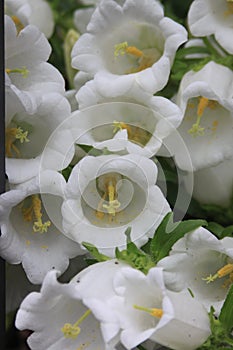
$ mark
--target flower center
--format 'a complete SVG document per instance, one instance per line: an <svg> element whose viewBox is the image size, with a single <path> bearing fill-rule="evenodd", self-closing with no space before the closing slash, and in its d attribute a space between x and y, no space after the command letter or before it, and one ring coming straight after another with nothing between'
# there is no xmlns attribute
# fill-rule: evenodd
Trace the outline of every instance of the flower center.
<svg viewBox="0 0 233 350"><path fill-rule="evenodd" d="M149 313L150 315L157 318L161 318L163 315L163 310L159 308L150 308L142 307L137 305L133 305L133 306L135 309Z"/></svg>
<svg viewBox="0 0 233 350"><path fill-rule="evenodd" d="M12 151L14 151L18 157L20 156L20 152L16 145L14 143L18 140L21 144L25 142L29 142L30 140L26 137L28 136L28 132L27 130L25 131L20 127L14 127L10 128L7 128L6 131L6 139L5 143L6 151L6 156L9 157L13 157L13 155Z"/></svg>
<svg viewBox="0 0 233 350"><path fill-rule="evenodd" d="M81 331L81 330L79 326L88 316L91 312L92 311L88 309L74 324L69 323L65 323L61 330L63 333L65 338L72 339L76 339L79 334Z"/></svg>
<svg viewBox="0 0 233 350"><path fill-rule="evenodd" d="M25 79L28 75L29 71L26 67L21 67L23 68L12 68L14 69L6 68L5 70L7 74L16 73L21 74Z"/></svg>
<svg viewBox="0 0 233 350"><path fill-rule="evenodd" d="M136 73L141 71L152 66L158 59L161 56L158 50L154 48L142 50L139 49L135 46L129 46L127 42L126 41L115 45L114 48L115 48L114 53L114 57L117 58L120 56L129 55L130 57L134 57L136 60L136 67L133 68L126 72L126 74Z"/></svg>
<svg viewBox="0 0 233 350"><path fill-rule="evenodd" d="M107 176L105 179L104 185L105 189L96 211L96 216L100 219L104 218L105 213L101 210L102 208L106 209L111 219L111 217L116 215L117 208L118 209L121 205L121 203L116 199L117 197L116 184L116 178L113 176ZM104 203L106 199L107 197L108 199L108 204Z"/></svg>
<svg viewBox="0 0 233 350"><path fill-rule="evenodd" d="M30 201L31 201L31 205L25 208L24 206L24 202L23 200L23 205L21 207L23 217L25 221L30 222L34 219L33 226L33 231L42 233L47 232L49 227L51 226L51 222L50 221L42 222L42 216L43 216L42 212L42 208L41 199L40 199L38 194L36 194L29 197Z"/></svg>
<svg viewBox="0 0 233 350"><path fill-rule="evenodd" d="M197 107L197 117L196 121L188 131L188 133L192 135L193 137L206 135L205 134L205 127L201 126L201 120L206 108L214 109L217 107L218 103L219 102L212 100L207 99L209 98L204 97L200 96L202 97L199 97L199 101ZM212 127L212 131L216 131L218 124L218 120L214 121ZM189 107L193 108L191 104L190 103Z"/></svg>
<svg viewBox="0 0 233 350"><path fill-rule="evenodd" d="M122 122L114 121L113 126L114 126L113 133L115 133L120 130L127 130L127 132L129 140L133 142L142 146L144 146L147 144L151 137L152 136L151 133L144 129L140 127L132 125Z"/></svg>
<svg viewBox="0 0 233 350"><path fill-rule="evenodd" d="M229 285L233 283L233 265L232 263L228 263L230 264L227 264L216 272L213 276L211 273L208 277L202 278L202 280L206 281L207 285L208 284L215 281L216 279L224 277L229 276L227 280L224 282L223 287L225 288L229 287Z"/></svg>

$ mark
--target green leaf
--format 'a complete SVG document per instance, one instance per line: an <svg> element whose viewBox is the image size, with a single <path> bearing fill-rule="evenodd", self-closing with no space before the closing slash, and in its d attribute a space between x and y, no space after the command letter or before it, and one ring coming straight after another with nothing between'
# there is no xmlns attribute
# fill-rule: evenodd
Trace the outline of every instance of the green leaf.
<svg viewBox="0 0 233 350"><path fill-rule="evenodd" d="M209 222L208 225L208 230L210 231L216 236L221 239L222 238L222 234L224 229L224 227L218 223L214 222Z"/></svg>
<svg viewBox="0 0 233 350"><path fill-rule="evenodd" d="M154 262L156 263L163 258L169 254L169 252L176 241L183 237L185 234L194 230L201 226L207 226L207 222L204 220L190 220L179 222L173 223L173 213L168 213L163 220L157 229L154 236L151 241L150 250L151 256Z"/></svg>
<svg viewBox="0 0 233 350"><path fill-rule="evenodd" d="M219 317L219 319L221 323L228 332L230 332L233 328L233 283L229 290L226 298L222 307Z"/></svg>
<svg viewBox="0 0 233 350"><path fill-rule="evenodd" d="M141 271L146 274L148 273L149 269L155 266L155 265L151 259L150 255L147 254L136 246L131 240L130 235L131 229L129 226L125 232L125 233L127 237L127 247L126 249L121 251L117 248L115 250L115 255L117 259L125 262L131 266Z"/></svg>
<svg viewBox="0 0 233 350"><path fill-rule="evenodd" d="M96 260L97 262L101 262L109 260L111 260L111 258L105 255L100 253L96 247L92 244L87 242L82 242L82 244L90 253Z"/></svg>

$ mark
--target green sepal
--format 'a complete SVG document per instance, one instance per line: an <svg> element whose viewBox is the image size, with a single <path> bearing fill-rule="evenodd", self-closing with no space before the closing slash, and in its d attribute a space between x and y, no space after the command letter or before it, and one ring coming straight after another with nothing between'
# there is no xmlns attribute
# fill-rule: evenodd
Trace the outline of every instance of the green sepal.
<svg viewBox="0 0 233 350"><path fill-rule="evenodd" d="M224 325L220 320L215 317L214 313L215 311L213 307L212 306L209 315L211 334L208 338L197 350L228 350L233 349L233 338L226 329Z"/></svg>
<svg viewBox="0 0 233 350"><path fill-rule="evenodd" d="M219 320L226 330L226 331L231 332L231 331L233 328L233 284L232 284L228 292L227 297L226 297L223 305L219 316Z"/></svg>
<svg viewBox="0 0 233 350"><path fill-rule="evenodd" d="M173 213L168 213L163 220L157 229L154 236L151 241L150 250L150 254L154 262L156 263L163 258L169 254L169 252L176 241L183 237L185 234L194 230L201 226L208 226L207 222L204 220L190 220L179 222L173 223Z"/></svg>
<svg viewBox="0 0 233 350"><path fill-rule="evenodd" d="M131 241L130 236L131 228L127 228L126 232L125 233L127 237L127 247L126 249L121 251L117 247L115 250L115 256L117 259L125 262L134 268L139 270L144 273L147 274L150 269L150 268L155 267L155 265L150 256L140 249Z"/></svg>
<svg viewBox="0 0 233 350"><path fill-rule="evenodd" d="M89 251L91 255L95 258L96 262L101 262L109 260L111 260L111 258L103 254L98 251L97 246L96 248L93 244L86 242L82 242L82 245Z"/></svg>

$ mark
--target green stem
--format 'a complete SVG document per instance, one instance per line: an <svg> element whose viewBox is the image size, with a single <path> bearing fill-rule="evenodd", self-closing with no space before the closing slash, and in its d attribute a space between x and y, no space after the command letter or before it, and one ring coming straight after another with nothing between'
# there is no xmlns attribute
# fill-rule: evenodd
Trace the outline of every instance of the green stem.
<svg viewBox="0 0 233 350"><path fill-rule="evenodd" d="M203 41L211 54L216 57L222 57L222 56L217 49L214 48L210 42L208 38L209 37L203 37Z"/></svg>

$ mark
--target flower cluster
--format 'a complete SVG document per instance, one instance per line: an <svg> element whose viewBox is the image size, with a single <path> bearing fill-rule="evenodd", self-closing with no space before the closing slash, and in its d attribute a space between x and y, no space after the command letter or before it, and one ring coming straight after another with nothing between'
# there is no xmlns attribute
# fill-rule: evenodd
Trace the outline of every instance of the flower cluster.
<svg viewBox="0 0 233 350"><path fill-rule="evenodd" d="M7 261L7 312L16 311L15 323L17 330L29 330L33 333L26 339L31 350L98 350L139 349L143 350L166 349L183 350L233 348L233 175L233 55L232 30L233 0L193 0L183 16L178 15L174 4L168 0L140 0L82 0L78 5L71 0L65 5L58 1L32 0L5 0L5 74L6 114L5 123L6 191L0 195L0 255ZM64 57L63 63L55 55L60 52Z"/></svg>

